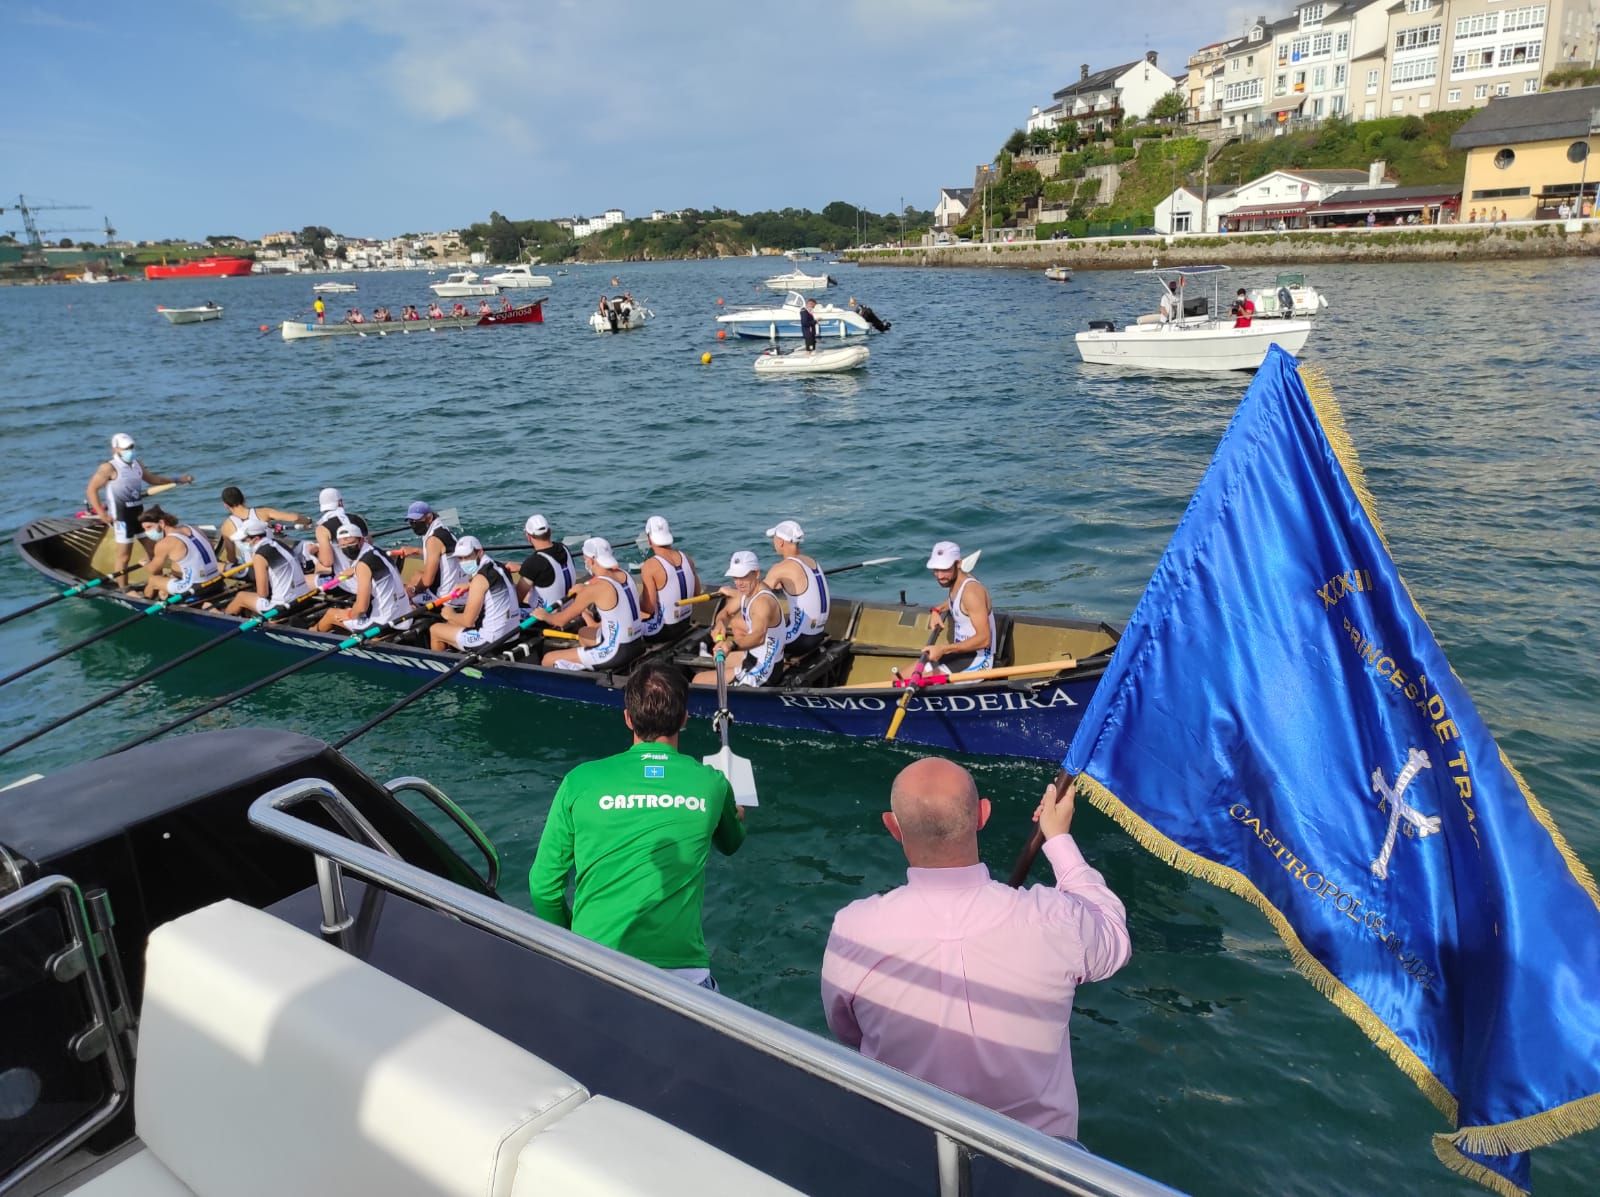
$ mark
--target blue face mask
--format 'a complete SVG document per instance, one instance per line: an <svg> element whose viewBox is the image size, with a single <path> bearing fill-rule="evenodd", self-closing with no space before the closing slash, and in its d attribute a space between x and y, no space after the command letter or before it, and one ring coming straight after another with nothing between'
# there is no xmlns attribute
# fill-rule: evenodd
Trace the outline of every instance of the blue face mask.
<svg viewBox="0 0 1600 1197"><path fill-rule="evenodd" d="M135 449L127 449L119 450L117 454L121 461L127 464L132 464L136 461L137 454Z"/></svg>
<svg viewBox="0 0 1600 1197"><path fill-rule="evenodd" d="M469 578L474 576L479 572L480 566L480 562L476 559L462 559L460 563L461 568L464 575Z"/></svg>

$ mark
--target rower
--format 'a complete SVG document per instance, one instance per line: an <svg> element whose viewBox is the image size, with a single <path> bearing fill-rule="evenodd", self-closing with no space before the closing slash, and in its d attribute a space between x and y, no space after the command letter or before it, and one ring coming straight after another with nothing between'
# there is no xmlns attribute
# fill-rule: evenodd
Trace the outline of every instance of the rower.
<svg viewBox="0 0 1600 1197"><path fill-rule="evenodd" d="M144 589L147 598L196 593L221 577L215 554L207 538L190 526L181 525L177 517L155 505L144 510L139 518L145 536L156 542L147 565L148 580Z"/></svg>
<svg viewBox="0 0 1600 1197"><path fill-rule="evenodd" d="M526 519L524 533L532 551L517 568L519 601L528 608L548 607L552 609L565 603L575 584L576 578L572 554L565 544L553 541L548 520L539 512Z"/></svg>
<svg viewBox="0 0 1600 1197"><path fill-rule="evenodd" d="M285 524L300 524L305 522L304 517L296 512L264 507L248 506L241 490L234 485L224 489L220 497L229 514L219 529L217 541L220 560L227 563L241 563L250 559L247 540L242 531L244 524L253 519L263 522L274 521Z"/></svg>
<svg viewBox="0 0 1600 1197"><path fill-rule="evenodd" d="M560 628L583 612L585 626L579 633L580 642L576 647L546 652L541 664L565 670L591 669L602 666L617 668L640 656L644 649L638 596L629 573L619 566L609 541L594 536L583 543L582 552L589 577L575 588L569 601L554 613L540 608L534 614L538 620ZM586 613L591 604L597 615Z"/></svg>
<svg viewBox="0 0 1600 1197"><path fill-rule="evenodd" d="M466 534L455 544L451 557L464 578L468 580L464 609L457 611L447 606L440 610L444 621L429 626L429 645L433 651L442 651L451 647L467 650L480 649L501 639L516 629L521 617L515 583L506 569L486 552L476 537Z"/></svg>
<svg viewBox="0 0 1600 1197"><path fill-rule="evenodd" d="M258 614L293 603L312 591L293 551L276 542L271 527L262 519L252 515L240 520L237 539L242 540L244 559L250 562L254 589L242 591L234 596L226 609L228 615Z"/></svg>
<svg viewBox="0 0 1600 1197"><path fill-rule="evenodd" d="M692 620L691 608L683 605L684 601L700 593L702 588L693 560L683 551L673 548L674 538L667 520L656 514L647 520L645 531L653 555L642 564L639 576L641 610L645 617L644 635L649 642L658 643L676 638L683 626Z"/></svg>
<svg viewBox="0 0 1600 1197"><path fill-rule="evenodd" d="M762 577L755 552L742 550L732 554L726 576L733 580L733 587L723 586L720 593L740 600L738 608L724 607L713 620L711 636L713 643L728 647L724 669L732 684L757 687L775 683L785 649L785 620L780 600ZM714 684L717 680L716 669L698 672L691 681L696 684Z"/></svg>
<svg viewBox="0 0 1600 1197"><path fill-rule="evenodd" d="M342 495L337 488L325 487L319 493L319 515L316 530L316 575L344 575L350 570L354 561L344 555L337 541L337 529L347 524L355 524L365 536L367 524L361 516L348 514L343 505ZM345 577L337 585L348 593L354 593L355 587L353 579Z"/></svg>
<svg viewBox="0 0 1600 1197"><path fill-rule="evenodd" d="M352 632L361 632L376 624L387 624L401 621L412 609L400 572L387 555L371 544L364 527L348 521L334 530L335 543L341 555L352 563L355 600L349 608L335 607L325 611L314 630L325 632L343 628ZM398 626L409 627L407 618Z"/></svg>
<svg viewBox="0 0 1600 1197"><path fill-rule="evenodd" d="M824 641L831 603L826 580L817 562L799 551L804 535L803 529L795 520L783 520L766 532L781 560L767 572L765 581L768 586L787 595L788 616L785 632L785 655L793 662L821 647Z"/></svg>
<svg viewBox="0 0 1600 1197"><path fill-rule="evenodd" d="M400 552L402 556L422 556L422 567L415 578L406 586L407 593L424 602L437 594L447 594L466 584L467 579L457 559L452 555L457 547L457 538L426 502L418 500L409 505L405 518L413 531L424 540L421 547L409 546Z"/></svg>
<svg viewBox="0 0 1600 1197"><path fill-rule="evenodd" d="M111 458L100 465L88 481L85 493L89 510L112 529L115 546L115 575L120 582L126 581L132 548L140 537L142 502L146 486L192 482L192 475L185 474L171 478L152 472L137 459L136 444L131 434L119 433L111 438Z"/></svg>
<svg viewBox="0 0 1600 1197"><path fill-rule="evenodd" d="M927 565L940 585L951 594L948 603L935 606L930 615L930 631L941 627L947 613L953 622L952 643L931 645L927 651L929 664L937 664L939 671L948 674L991 668L995 660L996 626L989 593L984 585L962 568L960 547L954 542L941 541L934 546Z"/></svg>
<svg viewBox="0 0 1600 1197"><path fill-rule="evenodd" d="M428 311L428 319L432 320L445 318L445 314L436 300L430 304Z"/></svg>

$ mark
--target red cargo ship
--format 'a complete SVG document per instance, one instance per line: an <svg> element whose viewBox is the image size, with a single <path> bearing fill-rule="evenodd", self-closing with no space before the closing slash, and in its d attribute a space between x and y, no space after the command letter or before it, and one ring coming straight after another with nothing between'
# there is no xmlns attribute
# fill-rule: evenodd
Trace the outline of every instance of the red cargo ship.
<svg viewBox="0 0 1600 1197"><path fill-rule="evenodd" d="M215 256L171 264L147 265L144 269L146 279L188 278L193 277L232 277L250 275L253 263L253 258L232 256Z"/></svg>

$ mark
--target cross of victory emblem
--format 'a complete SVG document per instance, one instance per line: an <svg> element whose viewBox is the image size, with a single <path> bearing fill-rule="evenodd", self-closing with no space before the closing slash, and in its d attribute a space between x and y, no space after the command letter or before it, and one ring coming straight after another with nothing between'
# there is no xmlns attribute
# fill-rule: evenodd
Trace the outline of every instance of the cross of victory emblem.
<svg viewBox="0 0 1600 1197"><path fill-rule="evenodd" d="M1441 827L1439 816L1426 816L1404 800L1406 790L1422 769L1431 768L1427 753L1412 746L1409 750L1406 762L1397 775L1392 788L1387 781L1382 768L1375 768L1371 775L1372 790L1380 796L1380 809L1387 803L1389 819L1381 851L1370 867L1372 875L1381 880L1386 878L1390 861L1402 820L1409 824L1419 838L1437 833Z"/></svg>

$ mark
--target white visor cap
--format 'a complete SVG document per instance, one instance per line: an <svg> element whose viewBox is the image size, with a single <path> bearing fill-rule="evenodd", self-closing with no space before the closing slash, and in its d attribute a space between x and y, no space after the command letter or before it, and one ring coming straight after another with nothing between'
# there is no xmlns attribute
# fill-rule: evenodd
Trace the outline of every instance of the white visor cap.
<svg viewBox="0 0 1600 1197"><path fill-rule="evenodd" d="M240 534L246 538L257 537L267 535L270 530L266 522L256 517L251 517L244 520L240 526Z"/></svg>
<svg viewBox="0 0 1600 1197"><path fill-rule="evenodd" d="M649 517L645 527L646 534L650 543L659 546L669 546L673 544L674 538L668 522L664 517L658 515Z"/></svg>
<svg viewBox="0 0 1600 1197"><path fill-rule="evenodd" d="M130 434L124 433L117 433L111 439L111 447L115 450L122 450L134 448L136 444L134 439Z"/></svg>
<svg viewBox="0 0 1600 1197"><path fill-rule="evenodd" d="M800 543L804 537L804 532L801 526L795 520L785 520L766 530L767 538L779 538L792 543Z"/></svg>
<svg viewBox="0 0 1600 1197"><path fill-rule="evenodd" d="M524 528L526 534L532 536L539 536L546 535L552 530L548 521L542 514L536 513L529 516L525 523Z"/></svg>
<svg viewBox="0 0 1600 1197"><path fill-rule="evenodd" d="M340 491L336 488L326 487L319 492L319 510L324 511L330 511L341 507L343 502Z"/></svg>
<svg viewBox="0 0 1600 1197"><path fill-rule="evenodd" d="M481 543L475 536L467 535L459 538L452 555L457 558L465 558L470 557L483 550Z"/></svg>
<svg viewBox="0 0 1600 1197"><path fill-rule="evenodd" d="M593 560L603 568L619 568L613 549L608 540L598 537L592 537L584 541L582 548L582 555Z"/></svg>
<svg viewBox="0 0 1600 1197"><path fill-rule="evenodd" d="M759 571L759 562L755 553L748 550L741 550L732 554L726 574L730 578L742 578Z"/></svg>
<svg viewBox="0 0 1600 1197"><path fill-rule="evenodd" d="M359 540L364 539L365 535L359 527L352 523L343 523L335 530L335 538L339 540L352 539Z"/></svg>
<svg viewBox="0 0 1600 1197"><path fill-rule="evenodd" d="M958 544L951 541L942 541L935 544L932 551L926 567L931 570L943 570L956 567L960 562L962 555Z"/></svg>

